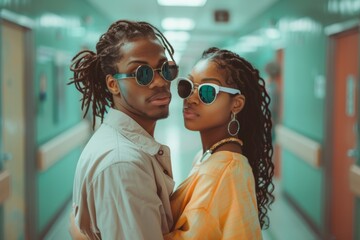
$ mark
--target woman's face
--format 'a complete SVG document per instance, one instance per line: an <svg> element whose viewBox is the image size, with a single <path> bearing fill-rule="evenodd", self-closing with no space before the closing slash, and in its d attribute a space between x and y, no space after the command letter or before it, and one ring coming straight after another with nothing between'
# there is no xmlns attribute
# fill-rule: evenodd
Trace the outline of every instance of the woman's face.
<svg viewBox="0 0 360 240"><path fill-rule="evenodd" d="M233 110L236 114L239 110L236 107L240 104L239 99L239 95L234 95L220 91L217 96L215 101L208 105L204 104L199 98L197 86L203 83L212 83L222 87L229 87L233 88L233 86L229 86L226 82L226 75L223 70L220 70L215 62L205 59L198 62L192 70L188 77L194 84L195 88L191 96L184 100L183 112L185 127L190 130L203 132L208 131L226 134L227 130L227 126L231 118L231 113ZM245 103L242 100L241 104Z"/></svg>

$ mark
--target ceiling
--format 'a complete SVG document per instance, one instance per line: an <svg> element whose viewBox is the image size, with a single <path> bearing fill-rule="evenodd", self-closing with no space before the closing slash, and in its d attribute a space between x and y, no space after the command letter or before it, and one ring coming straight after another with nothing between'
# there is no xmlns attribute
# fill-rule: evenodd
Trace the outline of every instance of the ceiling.
<svg viewBox="0 0 360 240"><path fill-rule="evenodd" d="M186 47L182 44L183 49L179 49L176 43L178 39L168 39L175 49L175 58L183 71L189 71L193 64L200 56L203 50L212 46L219 46L227 40L231 38L235 38L240 29L253 18L260 14L268 8L278 0L207 0L204 6L200 7L168 6L160 6L156 0L134 0L130 1L112 0L88 0L91 4L104 14L108 16L110 20L115 21L119 19L125 19L149 22L157 27L164 33L164 30L161 25L162 19L169 17L178 18L191 18L195 23L195 27L189 31L190 37L186 43ZM225 10L229 12L229 18L228 22L216 22L214 15L215 10Z"/></svg>

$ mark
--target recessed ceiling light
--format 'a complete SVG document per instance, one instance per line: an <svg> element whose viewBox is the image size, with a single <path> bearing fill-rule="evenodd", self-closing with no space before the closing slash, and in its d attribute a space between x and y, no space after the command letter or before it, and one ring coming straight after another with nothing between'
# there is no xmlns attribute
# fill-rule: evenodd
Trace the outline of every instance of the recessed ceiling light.
<svg viewBox="0 0 360 240"><path fill-rule="evenodd" d="M168 6L185 6L198 7L203 6L206 2L208 0L157 0L159 5Z"/></svg>
<svg viewBox="0 0 360 240"><path fill-rule="evenodd" d="M195 23L192 19L188 18L164 18L162 21L162 28L165 30L186 30L188 31L193 29L195 25Z"/></svg>

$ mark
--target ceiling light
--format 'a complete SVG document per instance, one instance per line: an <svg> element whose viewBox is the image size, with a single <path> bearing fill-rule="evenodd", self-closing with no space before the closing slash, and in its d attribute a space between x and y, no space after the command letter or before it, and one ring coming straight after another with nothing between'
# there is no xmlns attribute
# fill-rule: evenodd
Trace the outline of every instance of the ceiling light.
<svg viewBox="0 0 360 240"><path fill-rule="evenodd" d="M166 31L165 30L164 35L170 43L173 41L178 41L185 42L189 40L190 38L190 34L188 32L184 31Z"/></svg>
<svg viewBox="0 0 360 240"><path fill-rule="evenodd" d="M239 44L243 46L246 45L244 46L252 47L256 47L254 48L260 47L266 44L266 42L261 36L253 35L246 35L248 36L244 36L239 39Z"/></svg>
<svg viewBox="0 0 360 240"><path fill-rule="evenodd" d="M195 7L199 7L203 6L206 2L208 0L157 0L159 5L166 6L186 6Z"/></svg>
<svg viewBox="0 0 360 240"><path fill-rule="evenodd" d="M266 36L271 39L276 39L280 38L280 34L279 30L275 29L277 28L271 27L269 29L268 27L265 31Z"/></svg>
<svg viewBox="0 0 360 240"><path fill-rule="evenodd" d="M165 30L191 30L194 28L195 24L195 23L192 19L188 18L164 18L162 21L162 28Z"/></svg>
<svg viewBox="0 0 360 240"><path fill-rule="evenodd" d="M81 21L77 18L73 18L69 17L65 18L51 13L46 13L41 16L40 16L39 20L40 26L45 27L80 27L81 25Z"/></svg>

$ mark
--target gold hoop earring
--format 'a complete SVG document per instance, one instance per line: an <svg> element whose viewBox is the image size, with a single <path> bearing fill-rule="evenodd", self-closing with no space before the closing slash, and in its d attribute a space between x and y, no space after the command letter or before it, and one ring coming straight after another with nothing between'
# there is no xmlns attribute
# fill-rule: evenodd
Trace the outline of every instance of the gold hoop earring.
<svg viewBox="0 0 360 240"><path fill-rule="evenodd" d="M236 136L238 133L240 129L240 124L238 120L237 121L235 113L232 112L232 117L228 125L228 133L232 136ZM230 129L232 124L235 123L237 126L236 132L234 133L232 133Z"/></svg>

